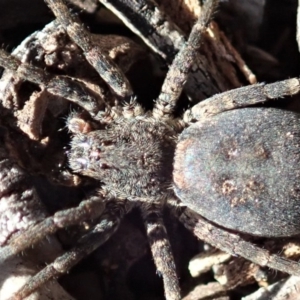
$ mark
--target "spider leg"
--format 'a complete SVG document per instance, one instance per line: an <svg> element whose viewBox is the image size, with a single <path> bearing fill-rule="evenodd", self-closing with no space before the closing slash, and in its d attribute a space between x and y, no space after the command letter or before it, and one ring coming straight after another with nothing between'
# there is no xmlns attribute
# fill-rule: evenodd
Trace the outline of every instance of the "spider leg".
<svg viewBox="0 0 300 300"><path fill-rule="evenodd" d="M46 89L50 93L62 97L82 107L89 112L91 116L95 116L98 112L100 108L99 103L104 102L104 101L81 81L65 76L53 76L44 70L27 63L23 63L18 59L14 57L2 49L0 49L0 66L10 70L10 71L15 72L17 76L24 79L34 83L40 85Z"/></svg>
<svg viewBox="0 0 300 300"><path fill-rule="evenodd" d="M193 27L188 40L182 47L176 56L165 78L160 94L153 110L153 117L160 118L163 116L168 116L173 113L177 101L182 92L184 86L194 61L197 55L197 52L201 46L204 31L206 30L210 22L218 4L218 0L208 0L204 5L202 13Z"/></svg>
<svg viewBox="0 0 300 300"><path fill-rule="evenodd" d="M185 33L172 21L171 17L172 13L167 14L168 10L163 9L163 3L168 1L138 0L140 1L116 0L101 0L99 1L115 14L120 19L124 22L126 26L130 29L142 39L146 45L163 58L167 64L171 64L176 54L184 45L186 41ZM215 58L211 59L210 55L214 50L204 47L202 53L197 53L197 57L194 63L187 83L185 89L186 94L195 101L199 101L219 92L229 88L228 83L224 81L224 77L232 83L231 87L236 87L240 86L239 79L235 76L226 76L226 74L235 74L235 69L231 63L224 63L223 58L221 64ZM226 49L231 57L235 57L237 65L241 66L241 70L250 82L255 81L255 77L247 67L241 58L214 24L214 27L211 32L214 39L207 39L217 48ZM180 8L188 7L183 1L178 2ZM221 41L215 39L217 36L221 36ZM219 53L215 53L214 57L219 57ZM187 21L183 27L189 26ZM180 15L185 14L180 11ZM219 72L220 68L224 71ZM196 0L195 5L198 5Z"/></svg>
<svg viewBox="0 0 300 300"><path fill-rule="evenodd" d="M176 272L176 268L172 251L167 234L167 232L163 222L161 207L154 204L154 205L142 207L142 212L149 242L155 264L159 273L163 279L165 295L167 300L177 300L181 299L180 290L178 279Z"/></svg>
<svg viewBox="0 0 300 300"><path fill-rule="evenodd" d="M32 227L30 227L19 235L14 236L9 242L9 244L1 248L0 249L0 262L6 260L11 257L32 246L40 241L46 236L50 234L54 234L58 229L77 224L86 220L89 220L97 218L101 215L105 207L105 203L102 197L98 196L93 196L88 199L83 201L82 201L78 207L68 209L57 212L53 216L46 218Z"/></svg>
<svg viewBox="0 0 300 300"><path fill-rule="evenodd" d="M96 43L93 42L89 32L84 27L77 17L71 14L64 1L62 0L47 0L45 1L56 17L64 27L71 39L82 49L87 60L95 69L101 77L110 87L116 94L122 97L130 97L133 93L129 82L126 77L116 64L105 54L101 50Z"/></svg>
<svg viewBox="0 0 300 300"><path fill-rule="evenodd" d="M259 247L245 240L237 234L225 230L209 222L193 211L187 208L183 208L183 210L176 208L171 204L180 221L183 223L185 227L195 234L198 238L210 244L215 247L224 251L234 256L239 255L261 266L265 266L287 273L291 275L300 276L300 268L299 263L271 253L267 250Z"/></svg>
<svg viewBox="0 0 300 300"><path fill-rule="evenodd" d="M265 102L269 100L275 100L282 97L296 95L300 90L300 82L298 78L293 78L269 84L260 83L244 87L239 88L215 95L212 97L207 99L202 102L197 104L185 112L184 117L184 122L190 122L194 120L200 120L220 113L226 111Z"/></svg>
<svg viewBox="0 0 300 300"><path fill-rule="evenodd" d="M126 201L117 201L112 200L109 204L107 209L103 214L101 218L93 228L79 240L73 248L59 257L53 262L47 266L34 276L18 291L12 296L10 300L24 299L44 284L55 277L56 278L67 272L82 259L91 253L109 239L117 229L123 216L131 210L132 204Z"/></svg>

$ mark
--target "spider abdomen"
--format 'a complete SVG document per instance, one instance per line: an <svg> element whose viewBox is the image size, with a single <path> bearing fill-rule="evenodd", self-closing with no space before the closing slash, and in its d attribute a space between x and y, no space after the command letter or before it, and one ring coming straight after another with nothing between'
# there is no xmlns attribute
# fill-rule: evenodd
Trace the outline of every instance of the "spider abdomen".
<svg viewBox="0 0 300 300"><path fill-rule="evenodd" d="M266 236L290 236L300 233L300 172L299 168L300 154L300 131L299 127L300 115L294 112L271 108L246 108L222 113L204 121L196 123L185 130L180 136L175 155L174 176L175 191L179 198L187 205L207 219L227 228L255 235Z"/></svg>

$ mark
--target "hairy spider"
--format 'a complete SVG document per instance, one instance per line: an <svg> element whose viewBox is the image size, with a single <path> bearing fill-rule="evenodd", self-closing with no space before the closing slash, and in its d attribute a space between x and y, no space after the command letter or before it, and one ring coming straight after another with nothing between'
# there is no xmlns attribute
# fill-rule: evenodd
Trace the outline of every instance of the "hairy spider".
<svg viewBox="0 0 300 300"><path fill-rule="evenodd" d="M17 76L38 84L50 93L63 97L78 104L87 111L94 120L88 123L79 113L72 113L66 122L73 135L68 155L69 165L73 172L100 180L100 189L81 202L79 206L61 211L30 228L20 236L13 237L6 246L0 249L0 259L4 260L35 244L48 234L52 234L60 228L84 222L91 222L92 227L78 242L75 247L59 257L36 275L14 295L12 299L23 299L47 281L66 272L81 259L101 245L115 232L123 216L136 207L141 210L154 260L158 271L163 277L166 299L181 299L179 284L171 249L162 217L162 209L168 205L181 222L198 237L211 244L234 255L240 255L258 264L300 276L298 263L270 253L243 239L236 231L266 237L290 236L300 233L298 198L299 191L298 182L299 172L295 166L299 158L298 145L299 141L298 124L299 117L296 113L270 108L249 108L245 107L299 92L299 79L291 79L272 84L257 84L216 95L194 106L185 112L183 120L174 118L174 109L201 44L203 33L207 27L218 4L218 0L208 0L197 22L193 27L187 43L183 43L170 68L152 112L146 112L133 101L123 107L118 106L113 115L100 113L96 102L98 98L83 82L66 76L53 76L34 66L22 63L1 49L0 56L0 65L15 72ZM62 0L46 0L47 3L70 36L82 49L86 58L108 84L115 94L126 99L133 95L129 82L116 65L93 44L89 35L78 21L73 18ZM94 123L100 123L99 128L93 129Z"/></svg>

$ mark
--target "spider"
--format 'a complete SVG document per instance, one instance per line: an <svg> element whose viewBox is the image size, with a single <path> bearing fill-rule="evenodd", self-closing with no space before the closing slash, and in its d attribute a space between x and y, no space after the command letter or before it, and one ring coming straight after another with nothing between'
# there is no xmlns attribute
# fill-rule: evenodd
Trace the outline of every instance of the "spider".
<svg viewBox="0 0 300 300"><path fill-rule="evenodd" d="M66 272L80 260L105 242L117 229L123 216L136 207L141 210L156 267L163 278L166 300L181 299L179 284L171 249L162 216L163 207L168 206L184 225L198 237L211 244L234 255L240 255L258 264L296 275L300 275L298 263L272 254L245 240L238 232L268 237L291 236L300 233L298 220L297 183L299 171L294 166L298 161L297 143L298 133L297 128L298 114L270 108L249 107L263 102L299 92L299 79L291 79L271 84L256 84L216 95L196 105L186 111L183 119L176 119L173 114L178 99L201 44L203 33L209 24L218 4L218 0L210 0L205 3L203 11L193 28L187 42L182 47L172 63L152 112L146 112L134 101L118 109L115 116L110 118L97 111L93 93L78 80L64 76L52 76L37 67L22 63L1 49L0 56L0 65L15 72L17 76L41 85L50 93L64 97L78 104L88 112L93 122L86 121L80 113L71 113L67 121L68 128L73 134L68 157L71 170L75 173L97 179L101 184L100 189L82 201L78 207L60 211L24 232L21 236L12 237L7 246L0 249L0 259L4 260L33 245L47 235L55 233L58 229L87 221L91 223L91 228L78 242L74 248L68 251L38 273L15 294L11 299L23 299L49 280ZM99 49L94 47L88 35L80 23L74 21L62 0L46 0L48 5L69 34L83 50L89 63L97 69L101 76L118 96L128 99L133 95L129 82L124 75ZM281 190L276 187L276 180L280 181ZM100 123L99 128L93 129L94 123ZM284 182L285 176L289 176L289 183Z"/></svg>

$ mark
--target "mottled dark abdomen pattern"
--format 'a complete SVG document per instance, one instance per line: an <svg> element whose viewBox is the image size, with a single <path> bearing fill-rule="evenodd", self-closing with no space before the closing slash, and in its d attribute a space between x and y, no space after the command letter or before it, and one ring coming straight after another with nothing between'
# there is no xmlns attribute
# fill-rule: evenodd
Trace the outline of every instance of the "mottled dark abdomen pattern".
<svg viewBox="0 0 300 300"><path fill-rule="evenodd" d="M300 233L300 173L299 169L300 149L300 131L299 127L300 115L294 112L271 108L259 108L247 108L225 112L204 121L193 124L180 135L176 151L174 167L174 184L176 193L182 202L209 220L227 228L232 229L259 236L290 236Z"/></svg>

